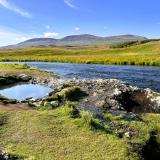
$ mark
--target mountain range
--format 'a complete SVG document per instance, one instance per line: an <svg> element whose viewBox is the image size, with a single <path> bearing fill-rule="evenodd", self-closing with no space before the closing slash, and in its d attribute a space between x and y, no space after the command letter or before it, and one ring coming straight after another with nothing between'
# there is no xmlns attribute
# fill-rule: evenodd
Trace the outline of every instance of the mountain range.
<svg viewBox="0 0 160 160"><path fill-rule="evenodd" d="M11 45L2 47L0 48L7 49L25 48L36 47L47 47L64 46L80 46L97 45L110 44L121 43L131 41L140 41L147 40L147 38L142 36L132 35L121 35L117 36L103 37L86 34L81 34L83 35L75 35L67 36L63 38L59 39L49 38L35 38L27 40L23 42L19 43L15 45Z"/></svg>

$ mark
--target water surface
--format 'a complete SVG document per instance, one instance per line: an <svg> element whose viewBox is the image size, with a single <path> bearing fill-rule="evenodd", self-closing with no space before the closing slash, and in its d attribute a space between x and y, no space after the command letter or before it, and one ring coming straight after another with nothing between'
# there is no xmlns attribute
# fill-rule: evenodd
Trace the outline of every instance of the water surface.
<svg viewBox="0 0 160 160"><path fill-rule="evenodd" d="M109 65L105 65L85 64L78 64L58 63L38 62L27 62L26 64L40 68L44 70L57 73L59 75L64 78L72 78L76 77L82 79L95 79L99 78L106 79L118 79L126 82L132 85L137 86L143 88L149 88L155 91L156 91L160 92L160 67L152 67L144 66L146 67L138 66L127 66Z"/></svg>
<svg viewBox="0 0 160 160"><path fill-rule="evenodd" d="M4 89L0 90L0 94L6 97L13 99L21 100L25 100L27 98L35 98L33 99L41 98L45 96L51 92L54 91L50 88L39 85L29 84L21 84L19 85L14 86Z"/></svg>

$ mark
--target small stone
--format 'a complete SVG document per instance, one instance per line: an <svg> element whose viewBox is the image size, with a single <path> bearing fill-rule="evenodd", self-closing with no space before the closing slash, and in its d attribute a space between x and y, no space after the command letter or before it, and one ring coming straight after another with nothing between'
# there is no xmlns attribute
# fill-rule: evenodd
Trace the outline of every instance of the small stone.
<svg viewBox="0 0 160 160"><path fill-rule="evenodd" d="M59 105L58 101L52 101L50 104L55 107L58 107Z"/></svg>
<svg viewBox="0 0 160 160"><path fill-rule="evenodd" d="M131 133L130 132L126 132L124 135L124 137L130 139L131 137Z"/></svg>

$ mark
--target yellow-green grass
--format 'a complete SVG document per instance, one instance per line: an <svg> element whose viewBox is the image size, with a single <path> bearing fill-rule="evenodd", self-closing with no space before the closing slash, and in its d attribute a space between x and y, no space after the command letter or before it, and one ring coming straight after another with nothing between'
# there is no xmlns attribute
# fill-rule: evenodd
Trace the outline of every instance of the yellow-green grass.
<svg viewBox="0 0 160 160"><path fill-rule="evenodd" d="M0 117L1 119L6 117L4 124L0 126L0 148L2 148L6 151L15 155L32 159L41 160L67 160L84 159L88 160L115 159L121 159L123 160L128 159L127 152L127 145L125 141L112 136L101 133L96 133L86 128L82 128L77 125L72 119L55 111L32 111L20 112L0 112Z"/></svg>
<svg viewBox="0 0 160 160"><path fill-rule="evenodd" d="M10 50L0 50L0 60L3 61L39 61L56 62L77 63L85 63L102 64L106 64L135 65L145 65L160 66L160 41L156 42L151 42L143 44L133 46L126 48L111 48L108 46L96 46L90 47L80 48L71 49L63 47L55 48L30 48L26 49Z"/></svg>
<svg viewBox="0 0 160 160"><path fill-rule="evenodd" d="M101 131L95 130L91 130L89 126L85 125L83 118L78 118L74 119L70 117L67 113L66 109L62 108L52 111L37 111L33 110L25 111L0 111L0 148L16 156L25 157L25 159L44 160L73 160L77 159L88 160L107 160L105 159L114 160L136 160L140 159L138 153L134 152L132 148L128 142L129 140L125 138L121 139L117 137L113 134L107 134ZM134 128L138 130L138 132L134 138L133 137L132 143L136 143L143 144L149 137L149 132L156 128L158 132L158 141L160 137L160 126L158 125L160 121L160 115L155 115L149 114L143 116L144 122L127 122L122 120L116 119L112 119L112 123L127 125Z"/></svg>
<svg viewBox="0 0 160 160"><path fill-rule="evenodd" d="M58 77L52 73L51 73L44 71L41 70L35 67L31 67L27 65L23 64L5 63L0 63L0 76L12 75L16 76L21 74L25 74L32 77L33 78L43 78L41 79L45 78L44 79L48 77L56 77L54 78Z"/></svg>

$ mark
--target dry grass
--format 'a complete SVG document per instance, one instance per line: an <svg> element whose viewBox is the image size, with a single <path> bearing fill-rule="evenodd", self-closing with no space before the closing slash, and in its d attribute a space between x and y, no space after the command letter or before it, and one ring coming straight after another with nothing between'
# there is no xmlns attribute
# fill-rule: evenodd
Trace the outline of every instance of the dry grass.
<svg viewBox="0 0 160 160"><path fill-rule="evenodd" d="M1 50L0 53L0 60L3 61L38 61L57 62L61 62L82 63L91 63L108 64L135 65L146 65L159 66L160 64L160 43L159 41L157 42L151 42L134 46L133 46L126 48L110 48L107 46L97 46L81 48L72 49L64 48L32 48L28 49L10 50Z"/></svg>

